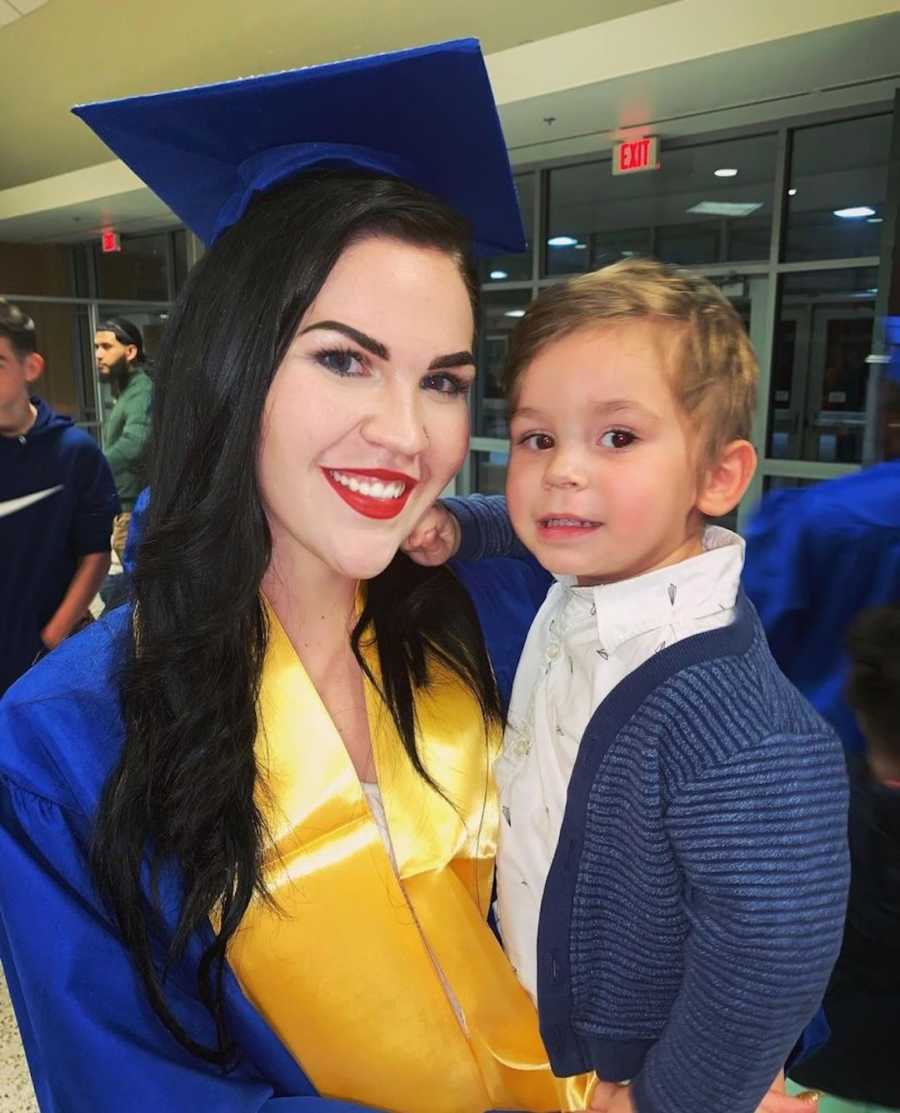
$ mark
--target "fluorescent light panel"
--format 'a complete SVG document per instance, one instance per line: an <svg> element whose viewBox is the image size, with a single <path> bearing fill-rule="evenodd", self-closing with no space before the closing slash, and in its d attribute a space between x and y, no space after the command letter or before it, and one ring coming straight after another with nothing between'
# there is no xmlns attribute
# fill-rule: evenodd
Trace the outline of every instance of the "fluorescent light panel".
<svg viewBox="0 0 900 1113"><path fill-rule="evenodd" d="M727 217L746 217L762 207L763 203L755 203L749 202L745 203L710 201L703 201L687 209L687 213Z"/></svg>

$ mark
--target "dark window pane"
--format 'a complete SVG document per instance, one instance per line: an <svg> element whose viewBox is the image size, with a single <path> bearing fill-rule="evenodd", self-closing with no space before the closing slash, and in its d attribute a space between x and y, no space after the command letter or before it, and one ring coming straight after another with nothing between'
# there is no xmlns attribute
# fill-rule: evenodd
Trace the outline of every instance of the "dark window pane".
<svg viewBox="0 0 900 1113"><path fill-rule="evenodd" d="M532 274L532 246L530 242L534 216L534 174L529 173L516 176L514 180L519 198L520 208L529 250L522 254L498 256L481 261L482 282L529 280Z"/></svg>
<svg viewBox="0 0 900 1113"><path fill-rule="evenodd" d="M774 457L858 464L862 459L869 366L866 361L871 352L877 273L876 268L855 268L785 275L782 280L779 314L776 324L771 383L768 456Z"/></svg>
<svg viewBox="0 0 900 1113"><path fill-rule="evenodd" d="M487 291L482 298L481 314L479 371L475 389L474 435L503 438L508 436L506 405L502 392L501 380L507 357L510 336L518 321L524 314L530 300L530 291L498 291Z"/></svg>
<svg viewBox="0 0 900 1113"><path fill-rule="evenodd" d="M505 479L508 462L508 452L494 452L476 451L471 454L472 470L472 489L474 493L486 494L503 494L505 490Z"/></svg>
<svg viewBox="0 0 900 1113"><path fill-rule="evenodd" d="M764 478L763 488L765 493L778 490L798 488L803 488L815 485L823 480L807 478L778 476L768 476Z"/></svg>
<svg viewBox="0 0 900 1113"><path fill-rule="evenodd" d="M183 228L172 234L174 272L175 288L174 292L176 296L181 290L187 277L189 270L187 258L187 238L188 234Z"/></svg>
<svg viewBox="0 0 900 1113"><path fill-rule="evenodd" d="M0 246L0 293L19 294L30 294L35 296L66 297L76 296L75 275L73 248L67 245L50 243L46 244L13 243L3 242Z"/></svg>
<svg viewBox="0 0 900 1113"><path fill-rule="evenodd" d="M887 167L890 146L891 116L882 115L795 130L793 135L784 258L789 261L855 257L878 254L886 195ZM856 215L837 216L840 211Z"/></svg>
<svg viewBox="0 0 900 1113"><path fill-rule="evenodd" d="M640 174L613 176L609 159L550 171L546 272L551 275L583 272L635 255L653 255L666 261L694 265L726 261L766 260L770 252L771 208L776 149L776 136L766 135L672 149L662 148L661 169ZM721 170L737 172L727 177L715 174Z"/></svg>
<svg viewBox="0 0 900 1113"><path fill-rule="evenodd" d="M163 301L169 300L168 269L169 233L161 233L156 235L135 237L121 237L121 252L103 253L98 243L94 246L100 297L116 299Z"/></svg>

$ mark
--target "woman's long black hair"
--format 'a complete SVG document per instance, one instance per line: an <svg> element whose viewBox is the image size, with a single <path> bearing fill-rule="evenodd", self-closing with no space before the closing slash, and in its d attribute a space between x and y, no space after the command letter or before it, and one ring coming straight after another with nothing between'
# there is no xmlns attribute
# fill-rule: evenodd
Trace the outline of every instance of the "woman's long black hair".
<svg viewBox="0 0 900 1113"><path fill-rule="evenodd" d="M398 181L335 170L305 176L258 200L194 268L170 321L156 369L150 478L152 497L134 576L136 618L119 688L126 737L121 759L106 784L96 822L92 859L95 882L113 912L155 1012L181 1044L207 1061L228 1066L235 1054L224 1020L223 971L227 946L255 894L266 897L260 866L268 835L254 795L258 774L254 753L258 719L257 702L268 633L259 589L270 558L271 539L257 486L255 464L263 408L270 384L298 325L344 248L363 235L378 234L445 251L457 260L474 305L477 291L465 223L436 199ZM413 766L429 781L416 746L414 690L428 683L428 655L446 662L474 693L488 721L499 717L497 694L474 609L464 590L447 570L420 568L401 555L369 584L365 609L352 638L358 660L360 634L370 623L377 640L383 692ZM196 1040L177 1020L165 997L165 971L181 959L192 933L204 929L211 916L217 921L197 973L200 997L215 1022L216 1045ZM163 946L157 880L172 865L180 874L184 894L170 944ZM149 892L141 881L149 862Z"/></svg>

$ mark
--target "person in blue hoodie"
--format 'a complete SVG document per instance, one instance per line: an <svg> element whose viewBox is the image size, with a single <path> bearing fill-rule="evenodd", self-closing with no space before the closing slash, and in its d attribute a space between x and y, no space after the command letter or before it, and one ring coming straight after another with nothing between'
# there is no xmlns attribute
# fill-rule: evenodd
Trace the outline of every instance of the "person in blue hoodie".
<svg viewBox="0 0 900 1113"><path fill-rule="evenodd" d="M0 551L3 555L3 574L0 578L0 695L41 656L57 645L87 616L89 605L109 567L111 523L120 506L109 467L96 441L29 391L43 371L44 361L38 352L34 322L16 306L0 300Z"/></svg>

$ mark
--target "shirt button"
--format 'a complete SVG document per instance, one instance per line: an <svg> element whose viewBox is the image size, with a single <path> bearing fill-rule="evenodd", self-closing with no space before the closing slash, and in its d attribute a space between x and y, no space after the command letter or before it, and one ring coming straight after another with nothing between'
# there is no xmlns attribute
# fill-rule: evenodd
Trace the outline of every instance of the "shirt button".
<svg viewBox="0 0 900 1113"><path fill-rule="evenodd" d="M558 642L553 642L548 647L546 653L548 660L556 660L560 654L560 646Z"/></svg>

